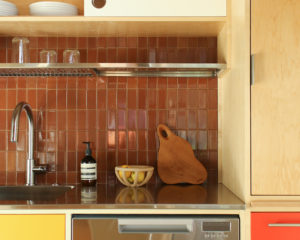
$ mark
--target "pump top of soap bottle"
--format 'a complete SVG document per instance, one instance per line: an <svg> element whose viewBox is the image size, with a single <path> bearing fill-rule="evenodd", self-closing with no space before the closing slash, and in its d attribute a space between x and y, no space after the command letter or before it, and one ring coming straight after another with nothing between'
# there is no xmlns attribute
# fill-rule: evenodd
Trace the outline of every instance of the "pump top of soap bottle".
<svg viewBox="0 0 300 240"><path fill-rule="evenodd" d="M92 155L92 151L90 147L90 142L82 142L87 145L86 151L85 152L85 156L91 156Z"/></svg>

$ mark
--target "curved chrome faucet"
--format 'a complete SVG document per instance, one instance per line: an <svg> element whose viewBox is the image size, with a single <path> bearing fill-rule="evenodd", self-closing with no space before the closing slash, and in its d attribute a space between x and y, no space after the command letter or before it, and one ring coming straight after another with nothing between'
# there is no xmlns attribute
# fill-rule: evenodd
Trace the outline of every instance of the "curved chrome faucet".
<svg viewBox="0 0 300 240"><path fill-rule="evenodd" d="M45 172L46 172L47 168L43 166L35 166L35 163L33 158L34 148L34 124L32 111L31 107L28 103L24 102L19 102L13 112L12 116L11 127L11 142L18 142L19 122L20 116L22 111L25 110L28 121L28 155L26 167L26 185L31 186L35 185L34 182L34 171ZM40 169L43 168L42 170Z"/></svg>

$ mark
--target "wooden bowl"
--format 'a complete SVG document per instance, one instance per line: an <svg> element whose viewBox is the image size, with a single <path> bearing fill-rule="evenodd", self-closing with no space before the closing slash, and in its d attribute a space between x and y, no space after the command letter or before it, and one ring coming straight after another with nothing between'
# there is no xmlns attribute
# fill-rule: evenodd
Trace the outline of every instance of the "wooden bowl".
<svg viewBox="0 0 300 240"><path fill-rule="evenodd" d="M131 187L138 187L143 185L147 183L151 177L153 173L154 168L152 166L134 165L125 165L123 166L116 166L115 169L115 173L119 181L126 186Z"/></svg>

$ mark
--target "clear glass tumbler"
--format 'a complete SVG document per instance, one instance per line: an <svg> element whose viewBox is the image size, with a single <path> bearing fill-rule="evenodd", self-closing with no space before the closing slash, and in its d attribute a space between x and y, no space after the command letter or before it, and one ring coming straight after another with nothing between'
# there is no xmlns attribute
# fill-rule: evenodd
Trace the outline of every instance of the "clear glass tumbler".
<svg viewBox="0 0 300 240"><path fill-rule="evenodd" d="M55 50L42 50L40 53L40 63L57 63L57 54Z"/></svg>
<svg viewBox="0 0 300 240"><path fill-rule="evenodd" d="M80 61L80 52L77 50L65 50L63 53L63 62L66 63L71 63L71 64L75 63L79 63Z"/></svg>
<svg viewBox="0 0 300 240"><path fill-rule="evenodd" d="M23 37L16 37L12 39L12 62L15 63L26 63L30 62L29 47L29 41L27 38Z"/></svg>

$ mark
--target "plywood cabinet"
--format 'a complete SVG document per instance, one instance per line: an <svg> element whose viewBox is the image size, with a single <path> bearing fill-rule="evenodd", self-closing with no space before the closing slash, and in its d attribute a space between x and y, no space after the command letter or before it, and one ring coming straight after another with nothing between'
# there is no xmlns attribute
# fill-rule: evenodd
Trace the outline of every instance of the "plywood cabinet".
<svg viewBox="0 0 300 240"><path fill-rule="evenodd" d="M300 10L300 1L296 0L285 1L277 0L252 0L251 33L251 52L254 56L254 84L251 88L251 112L252 134L252 155L251 166L252 170L251 174L252 180L252 195L300 195L300 109L299 105L300 101L300 83L299 79L300 73L300 30L299 32L300 20L299 16Z"/></svg>
<svg viewBox="0 0 300 240"><path fill-rule="evenodd" d="M0 215L0 239L11 240L21 239L24 240L41 240L39 239L48 240L65 240L65 215L15 215L11 214L9 215Z"/></svg>

